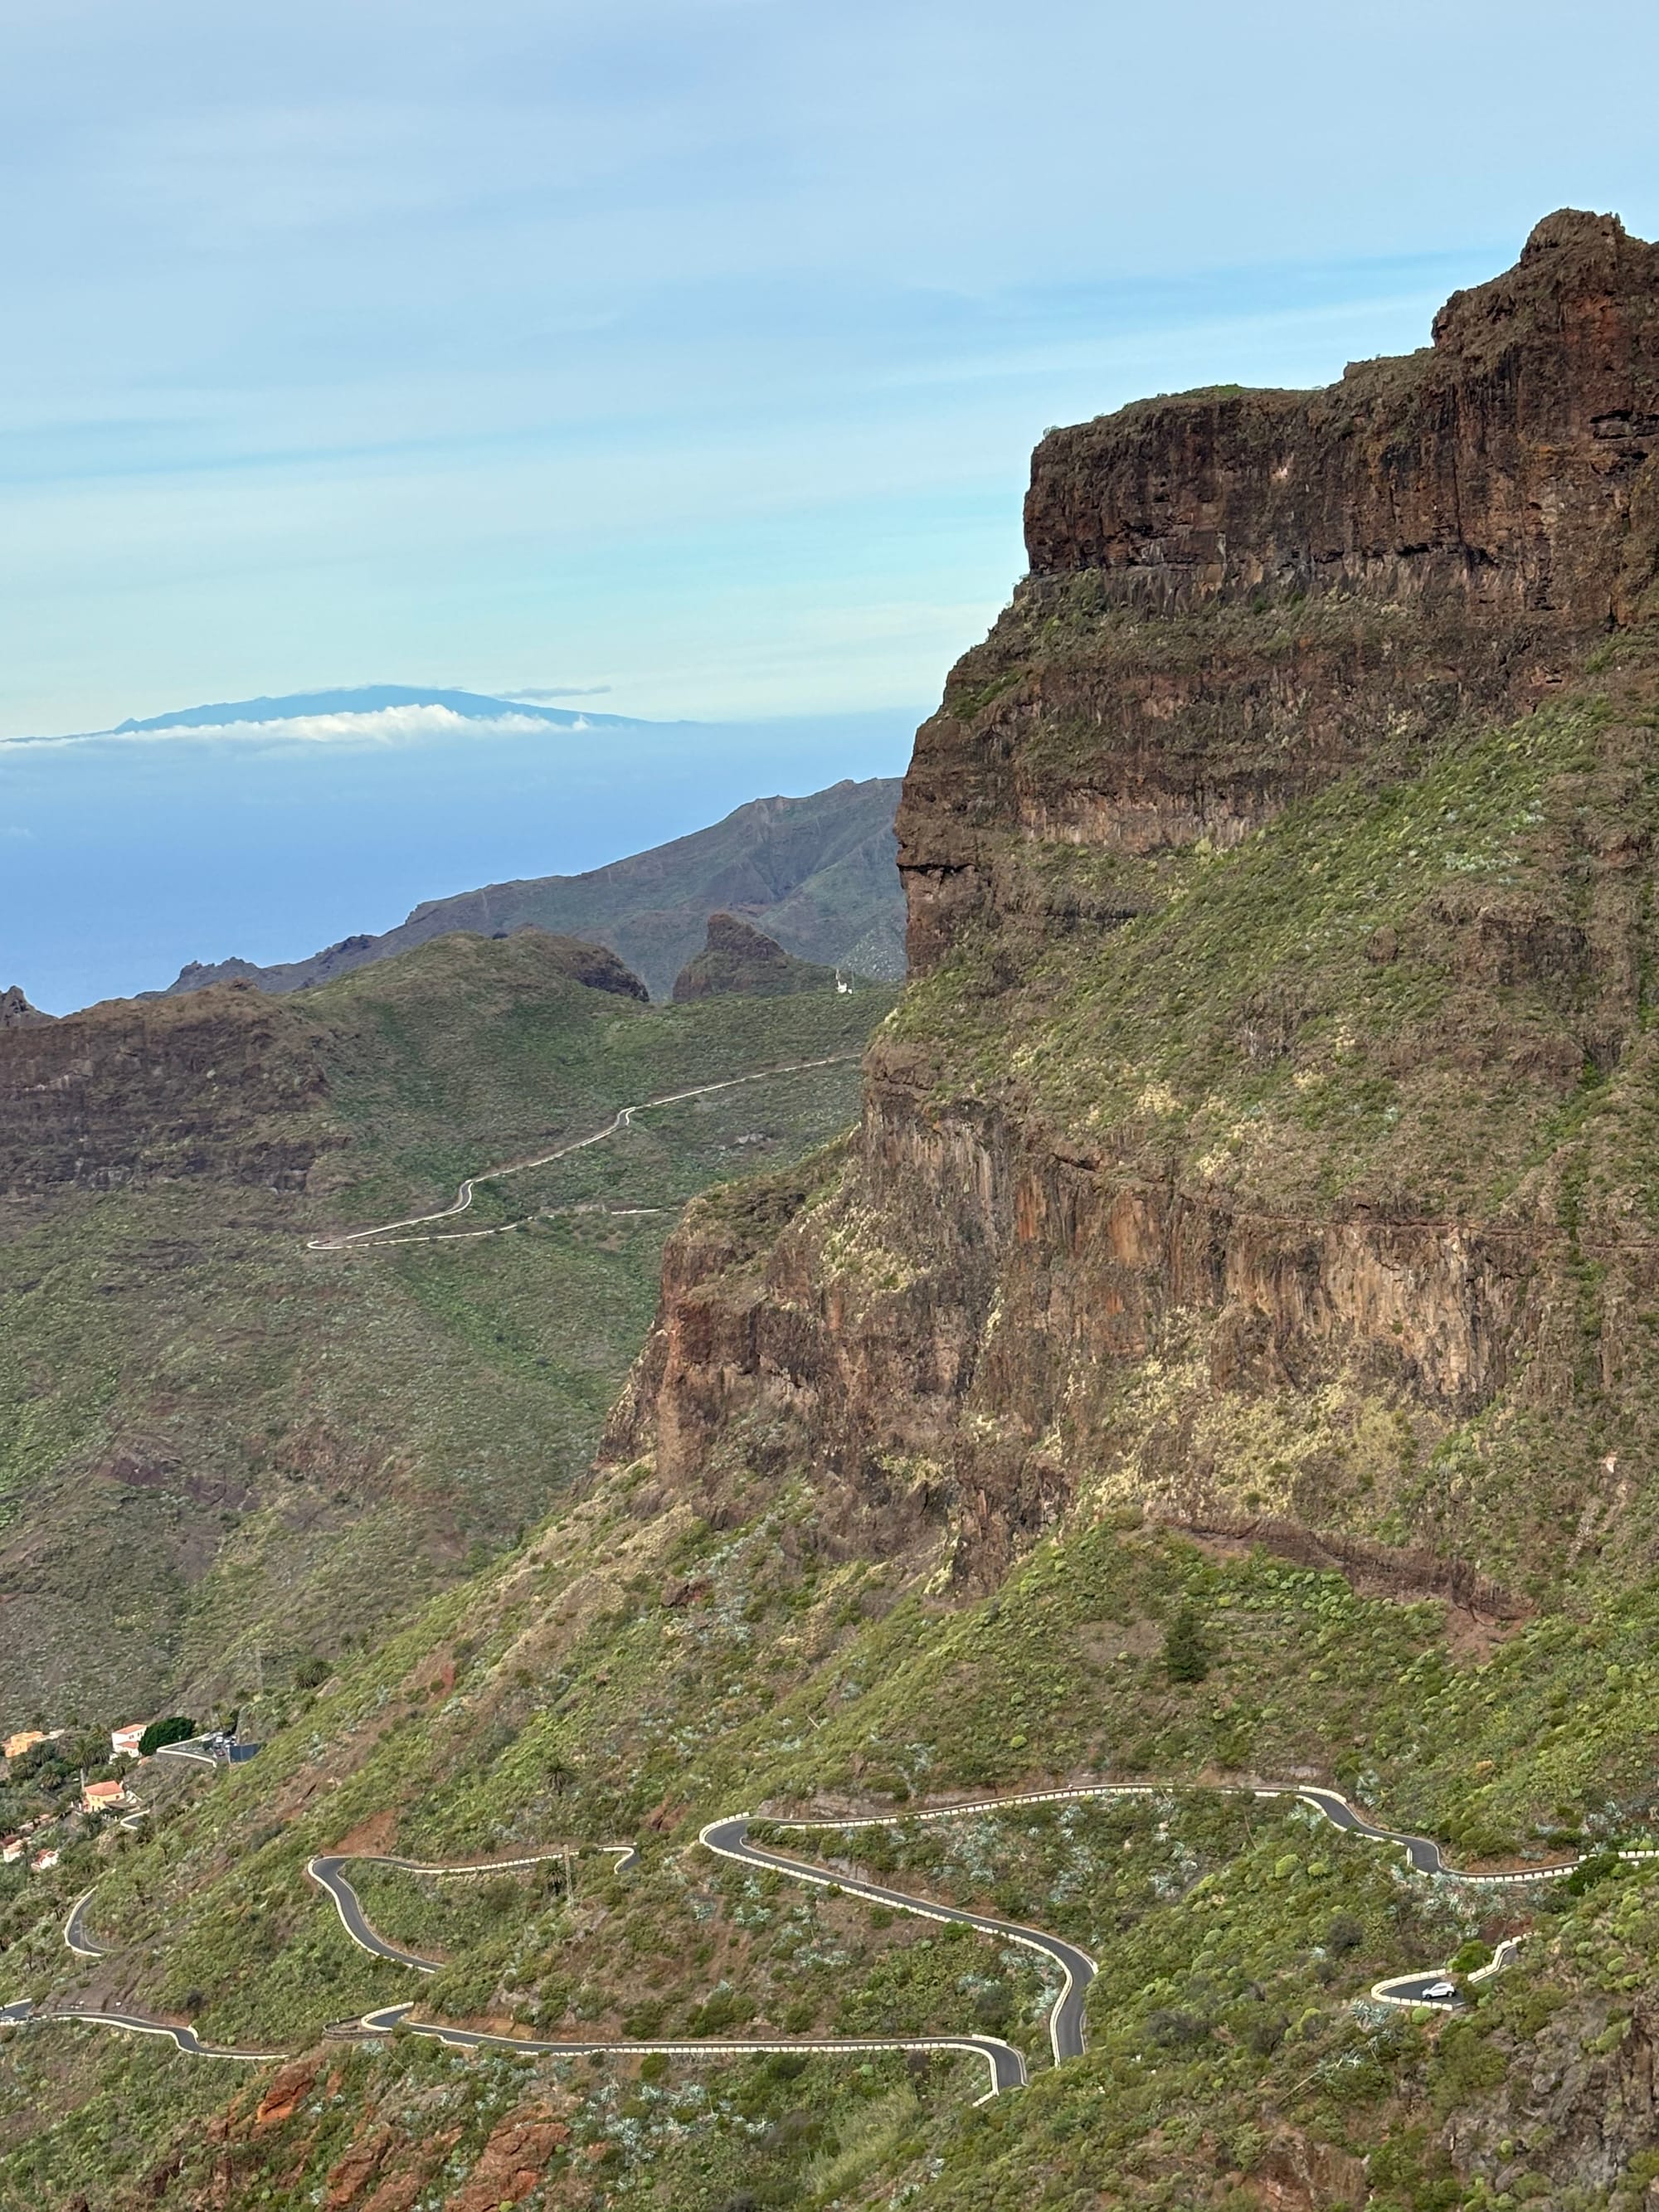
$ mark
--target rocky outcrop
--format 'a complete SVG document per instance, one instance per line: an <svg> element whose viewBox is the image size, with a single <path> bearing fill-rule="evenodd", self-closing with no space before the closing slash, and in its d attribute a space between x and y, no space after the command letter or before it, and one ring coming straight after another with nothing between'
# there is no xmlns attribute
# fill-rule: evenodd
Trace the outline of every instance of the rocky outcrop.
<svg viewBox="0 0 1659 2212"><path fill-rule="evenodd" d="M179 1000L112 1001L59 1021L9 1030L0 1040L0 1193L13 1195L71 1183L101 1188L161 1178L204 1176L279 1188L299 1188L320 1153L343 1141L325 1113L324 1071L303 1023L246 985L233 983Z"/></svg>
<svg viewBox="0 0 1659 2212"><path fill-rule="evenodd" d="M772 997L833 988L837 980L835 969L796 959L769 937L729 913L710 915L703 948L681 970L673 985L672 998L678 1004L726 994Z"/></svg>
<svg viewBox="0 0 1659 2212"><path fill-rule="evenodd" d="M0 994L0 1032L50 1022L53 1018L38 1010L29 1003L21 988L14 985Z"/></svg>
<svg viewBox="0 0 1659 2212"><path fill-rule="evenodd" d="M570 980L592 989L648 1003L649 993L643 982L610 948L570 937L549 933L526 923L510 932L503 930L494 933L497 939L529 934L536 938L550 963L556 964Z"/></svg>
<svg viewBox="0 0 1659 2212"><path fill-rule="evenodd" d="M768 1194L755 1223L728 1202L696 1206L668 1249L658 1325L608 1443L614 1456L650 1452L672 1483L726 1485L797 1463L901 1541L945 1523L958 1576L993 1581L1016 1547L1056 1517L1116 1500L1194 1524L1344 1527L1504 1577L1571 1497L1595 1543L1630 1510L1599 1397L1646 1355L1634 1322L1659 1286L1659 1221L1631 1158L1650 1054L1639 1018L1651 859L1654 682L1638 641L1659 609L1659 254L1607 217L1565 213L1540 224L1515 270L1449 303L1422 354L1361 365L1321 393L1206 392L1145 403L1042 441L1025 511L1031 570L988 641L951 672L942 711L921 730L898 818L914 972L929 979L871 1048L860 1137L834 1176ZM1483 727L1533 715L1572 736L1523 772L1522 739L1491 750L1489 841L1472 854L1389 831L1395 800ZM1235 851L1341 779L1346 906L1296 905L1322 852L1231 874L1225 925L1202 926L1203 855ZM1169 962L1169 1024L1138 1004L1134 955L1110 964L1121 923L1193 913L1191 959ZM1623 635L1634 641L1617 680L1590 674L1593 653ZM1455 1477L1431 1454L1482 1424ZM1418 794L1421 819L1463 821L1465 808ZM1573 1102L1618 1075L1593 1126Z"/></svg>

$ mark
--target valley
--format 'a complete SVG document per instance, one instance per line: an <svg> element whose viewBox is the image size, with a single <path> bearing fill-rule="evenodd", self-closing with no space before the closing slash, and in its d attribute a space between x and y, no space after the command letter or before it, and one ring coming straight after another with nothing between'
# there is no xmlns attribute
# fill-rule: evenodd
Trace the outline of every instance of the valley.
<svg viewBox="0 0 1659 2212"><path fill-rule="evenodd" d="M447 936L291 994L222 986L9 1031L0 1127L9 1204L9 1694L21 1717L78 1602L81 1675L54 1693L234 1702L258 1755L216 1770L142 1763L143 1818L68 1822L58 1865L0 1873L0 2206L427 2212L1112 2209L1642 2212L1659 2180L1659 1847L1653 1003L1659 599L1659 252L1607 216L1564 210L1537 226L1515 268L1449 301L1421 353L1357 364L1326 391L1168 395L1044 437L1025 510L1030 574L920 732L897 821L911 973L904 991L728 988L778 963L712 928L696 997L648 1006L612 956L538 933ZM196 1565L143 1578L151 1498ZM117 1451L147 1521L100 1538ZM64 1942L86 1893L95 1956Z"/></svg>

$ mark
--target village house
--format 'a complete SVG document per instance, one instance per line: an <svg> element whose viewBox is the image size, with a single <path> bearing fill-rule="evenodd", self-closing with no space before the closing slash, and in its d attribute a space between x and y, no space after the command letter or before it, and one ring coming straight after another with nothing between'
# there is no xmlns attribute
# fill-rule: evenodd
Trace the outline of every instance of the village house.
<svg viewBox="0 0 1659 2212"><path fill-rule="evenodd" d="M113 1756L137 1759L140 1754L139 1747L148 1723L135 1723L113 1729L110 1734Z"/></svg>
<svg viewBox="0 0 1659 2212"><path fill-rule="evenodd" d="M40 1873L50 1870L58 1863L60 1853L57 1848L48 1848L36 1854L30 1863L33 1872Z"/></svg>
<svg viewBox="0 0 1659 2212"><path fill-rule="evenodd" d="M0 1753L9 1761L37 1745L48 1740L45 1731L39 1729L25 1729L9 1735L0 1745Z"/></svg>
<svg viewBox="0 0 1659 2212"><path fill-rule="evenodd" d="M83 1784L82 1796L82 1809L88 1812L112 1810L129 1802L126 1791L121 1783L112 1780L90 1782Z"/></svg>
<svg viewBox="0 0 1659 2212"><path fill-rule="evenodd" d="M11 1836L0 1840L0 1862L7 1864L15 1863L22 1857L26 1846L22 1836Z"/></svg>

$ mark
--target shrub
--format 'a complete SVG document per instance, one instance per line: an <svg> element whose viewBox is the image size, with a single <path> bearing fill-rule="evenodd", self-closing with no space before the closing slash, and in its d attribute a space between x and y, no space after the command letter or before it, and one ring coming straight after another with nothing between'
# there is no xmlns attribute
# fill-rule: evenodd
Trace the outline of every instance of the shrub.
<svg viewBox="0 0 1659 2212"><path fill-rule="evenodd" d="M330 1662L321 1656L313 1655L301 1659L295 1667L293 1679L295 1686L303 1691L319 1688L328 1678L332 1670Z"/></svg>
<svg viewBox="0 0 1659 2212"><path fill-rule="evenodd" d="M1622 1865L1614 1850L1604 1850L1589 1856L1568 1876L1561 1886L1567 1893L1580 1897L1591 1887L1622 1872Z"/></svg>
<svg viewBox="0 0 1659 2212"><path fill-rule="evenodd" d="M1207 2040L1212 2033L1212 2023L1199 2014L1183 2008L1160 2008L1149 2014L1147 2024L1152 2039L1164 2046L1175 2049L1194 2046Z"/></svg>

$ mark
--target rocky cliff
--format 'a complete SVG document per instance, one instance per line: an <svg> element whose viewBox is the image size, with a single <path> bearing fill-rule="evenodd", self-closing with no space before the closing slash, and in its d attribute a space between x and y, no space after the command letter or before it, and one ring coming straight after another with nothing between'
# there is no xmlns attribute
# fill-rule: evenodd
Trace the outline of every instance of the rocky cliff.
<svg viewBox="0 0 1659 2212"><path fill-rule="evenodd" d="M942 710L920 732L898 817L913 966L934 961L968 917L1018 910L1033 901L1019 861L1050 840L1139 856L1208 839L1229 846L1311 786L1352 767L1400 763L1464 713L1524 706L1554 687L1586 639L1653 613L1659 566L1659 255L1608 217L1563 212L1538 225L1514 270L1447 302L1422 353L1352 365L1338 385L1319 392L1209 392L1150 401L1045 438L1036 452L1024 518L1030 571L990 639L952 672Z"/></svg>
<svg viewBox="0 0 1659 2212"><path fill-rule="evenodd" d="M246 985L229 983L179 1001L114 1001L61 1021L8 1025L0 1057L0 1193L11 1195L71 1184L105 1188L159 1178L205 1176L278 1188L299 1188L319 1154L341 1139L323 1113L325 1079L307 1024Z"/></svg>
<svg viewBox="0 0 1659 2212"><path fill-rule="evenodd" d="M914 985L868 1057L862 1127L846 1156L787 1188L696 1208L669 1251L660 1316L609 1445L683 1484L806 1464L897 1542L942 1536L957 1577L986 1580L1044 1522L1115 1503L1199 1525L1320 1527L1534 1581L1647 1525L1639 1483L1658 1218L1645 1158L1659 578L1659 254L1608 217L1564 212L1538 226L1515 270L1447 303L1423 352L1357 366L1325 392L1210 391L1143 403L1042 441L1025 510L1030 572L919 736L898 817Z"/></svg>
<svg viewBox="0 0 1659 2212"><path fill-rule="evenodd" d="M14 985L0 994L0 1030L39 1025L50 1021L52 1018L33 1006L20 987Z"/></svg>

